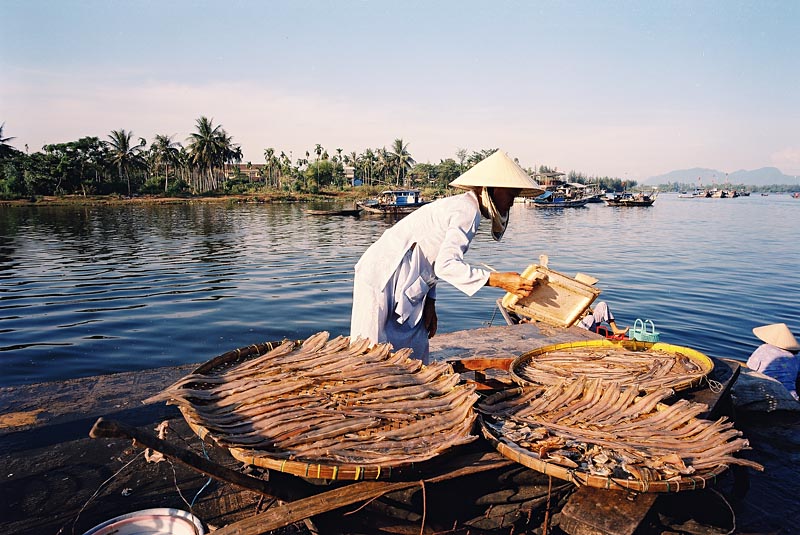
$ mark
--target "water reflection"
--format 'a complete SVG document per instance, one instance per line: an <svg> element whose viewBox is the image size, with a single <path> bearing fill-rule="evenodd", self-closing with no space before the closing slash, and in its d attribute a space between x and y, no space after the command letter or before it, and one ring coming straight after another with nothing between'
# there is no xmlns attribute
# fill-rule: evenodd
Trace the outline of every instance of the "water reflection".
<svg viewBox="0 0 800 535"><path fill-rule="evenodd" d="M394 221L380 217L307 217L301 204L235 205L182 204L178 205L0 208L0 361L4 365L0 386L206 360L229 349L267 340L302 338L320 330L345 335L349 329L353 266L363 251ZM502 270L521 270L544 253L550 256L552 268L570 274L580 271L599 277L604 299L611 303L620 324L630 324L637 317L654 319L664 339L716 355L744 359L757 344L749 329L758 324L783 321L800 333L798 254L800 202L783 196L723 200L683 199L663 194L650 209L609 208L601 205L558 211L514 205L509 229L501 243L492 241L484 224L466 258ZM470 299L446 284L439 289L440 333L483 326L492 318L497 290L484 289Z"/></svg>

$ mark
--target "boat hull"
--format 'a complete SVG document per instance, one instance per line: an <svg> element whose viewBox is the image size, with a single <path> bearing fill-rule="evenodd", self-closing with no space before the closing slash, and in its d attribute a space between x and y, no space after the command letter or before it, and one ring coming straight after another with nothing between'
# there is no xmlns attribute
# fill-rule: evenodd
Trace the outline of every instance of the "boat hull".
<svg viewBox="0 0 800 535"><path fill-rule="evenodd" d="M534 201L532 204L538 208L578 208L583 207L589 202L590 202L588 198L585 199L575 200L558 201L552 202L544 202Z"/></svg>
<svg viewBox="0 0 800 535"><path fill-rule="evenodd" d="M606 199L605 201L608 206L624 206L628 207L633 206L639 206L643 207L652 206L655 200L654 199L646 200L620 200Z"/></svg>
<svg viewBox="0 0 800 535"><path fill-rule="evenodd" d="M412 212L423 205L430 203L428 202L401 205L389 204L365 204L360 203L358 204L365 212L379 214L389 214L393 215L398 214L407 214Z"/></svg>

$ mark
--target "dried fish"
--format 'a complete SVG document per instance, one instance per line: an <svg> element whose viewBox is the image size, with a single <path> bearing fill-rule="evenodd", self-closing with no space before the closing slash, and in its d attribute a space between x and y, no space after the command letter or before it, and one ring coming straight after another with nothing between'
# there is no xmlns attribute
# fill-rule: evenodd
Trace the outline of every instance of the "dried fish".
<svg viewBox="0 0 800 535"><path fill-rule="evenodd" d="M411 357L411 349L392 350L388 344L372 344L366 340L351 341L345 337L330 338L327 332L312 335L302 343L286 342L259 354L249 348L233 364L225 362L205 372L189 374L169 387L161 396L179 407L188 421L223 446L249 449L253 456L281 460L297 460L316 463L386 464L392 466L427 460L448 448L477 439L471 432L476 415L472 407L478 398L473 384L459 384L460 378L448 364L439 362L426 366Z"/></svg>
<svg viewBox="0 0 800 535"><path fill-rule="evenodd" d="M705 405L681 399L670 406L657 405L672 393L671 388L663 388L642 396L637 396L638 389L621 387L618 383L606 383L593 379L584 381L564 381L544 389L534 386L517 389L511 395L491 397L477 406L482 415L483 427L502 441L512 442L529 451L531 456L567 468L596 476L632 479L646 483L659 480L679 481L683 476L693 476L701 471L714 469L721 465L739 464L761 469L759 464L732 455L748 447L748 443L726 418L715 421L702 420L696 416L708 409Z"/></svg>
<svg viewBox="0 0 800 535"><path fill-rule="evenodd" d="M582 377L616 383L629 387L634 385L644 391L650 391L654 389L695 383L703 377L704 371L701 366L680 351L648 350L636 350L621 346L611 348L588 345L575 347L560 348L524 356L514 363L513 373L521 379L538 384L553 385L564 379Z"/></svg>

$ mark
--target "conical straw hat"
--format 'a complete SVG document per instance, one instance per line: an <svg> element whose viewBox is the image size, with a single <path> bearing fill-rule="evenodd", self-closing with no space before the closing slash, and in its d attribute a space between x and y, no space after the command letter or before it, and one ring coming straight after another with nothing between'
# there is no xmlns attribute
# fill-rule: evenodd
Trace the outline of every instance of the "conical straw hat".
<svg viewBox="0 0 800 535"><path fill-rule="evenodd" d="M533 196L541 194L544 190L515 162L504 151L498 150L468 170L450 183L451 186L467 189L474 187L491 187L517 189L522 190L519 195Z"/></svg>
<svg viewBox="0 0 800 535"><path fill-rule="evenodd" d="M758 338L767 343L789 351L796 351L800 350L800 345L785 323L778 323L754 328L753 332Z"/></svg>

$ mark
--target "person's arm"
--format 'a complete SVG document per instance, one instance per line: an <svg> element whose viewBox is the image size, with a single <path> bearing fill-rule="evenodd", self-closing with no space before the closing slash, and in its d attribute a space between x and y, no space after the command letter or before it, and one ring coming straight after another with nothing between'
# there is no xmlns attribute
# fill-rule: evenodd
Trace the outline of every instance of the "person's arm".
<svg viewBox="0 0 800 535"><path fill-rule="evenodd" d="M422 317L423 323L428 333L428 338L432 338L436 333L438 326L438 317L435 308L435 299L428 295L425 300Z"/></svg>
<svg viewBox="0 0 800 535"><path fill-rule="evenodd" d="M526 278L522 277L519 273L513 272L491 272L485 285L500 288L519 297L527 297L532 291L534 282Z"/></svg>

